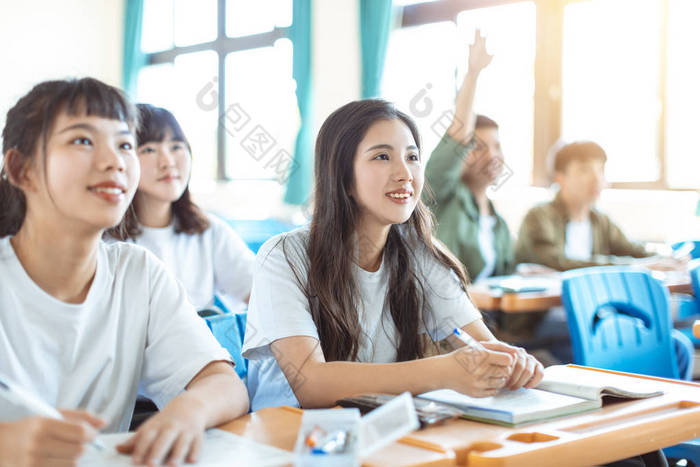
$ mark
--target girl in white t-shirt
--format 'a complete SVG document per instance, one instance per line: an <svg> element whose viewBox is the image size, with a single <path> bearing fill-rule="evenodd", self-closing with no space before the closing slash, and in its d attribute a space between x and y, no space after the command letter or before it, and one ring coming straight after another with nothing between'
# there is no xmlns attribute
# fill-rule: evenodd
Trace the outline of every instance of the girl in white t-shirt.
<svg viewBox="0 0 700 467"><path fill-rule="evenodd" d="M123 227L110 230L112 236L144 246L164 262L183 284L191 301L198 310L212 307L215 294L229 299L228 303L233 305L247 303L252 285L252 272L255 256L234 230L220 219L205 214L192 202L188 186L191 167L191 153L190 146L181 127L170 111L147 104L138 104L140 125L137 134L137 149L141 170L138 189L131 206L127 211Z"/></svg>
<svg viewBox="0 0 700 467"><path fill-rule="evenodd" d="M304 407L328 407L342 397L365 393L398 393L406 390L415 394L438 388L450 388L475 396L493 395L501 388L534 387L543 376L541 364L521 350L495 340L466 294L466 274L462 265L433 236L431 215L419 198L423 188L424 168L417 129L411 119L383 100L366 100L349 103L330 115L320 130L316 144L314 209L311 226L269 239L258 253L243 353L250 360L248 382L253 410L281 404L299 404ZM423 333L438 341L448 336L454 328L461 328L474 339L468 347L455 337L451 342L456 350L444 355L425 358Z"/></svg>
<svg viewBox="0 0 700 467"><path fill-rule="evenodd" d="M0 176L0 374L53 406L65 408L63 421L39 417L0 398L0 465L73 465L98 430L127 431L138 388L157 403L161 411L149 419L118 450L131 454L135 463L159 464L166 459L174 463L196 459L201 448L204 430L246 413L249 405L246 390L232 367L227 352L218 344L186 298L185 290L155 257L140 247L123 243L106 244L100 240L104 230L119 223L135 192L140 172L135 149L136 111L120 91L94 79L44 82L36 86L8 112L3 135L4 164Z"/></svg>

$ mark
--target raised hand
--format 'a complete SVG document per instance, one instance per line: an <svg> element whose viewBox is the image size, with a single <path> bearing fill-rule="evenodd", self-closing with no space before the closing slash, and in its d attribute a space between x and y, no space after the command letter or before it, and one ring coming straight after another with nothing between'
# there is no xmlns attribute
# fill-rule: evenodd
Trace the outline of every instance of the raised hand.
<svg viewBox="0 0 700 467"><path fill-rule="evenodd" d="M469 48L469 71L478 73L479 72L491 63L493 56L488 54L486 50L486 38L482 36L480 30L476 28L475 32L474 41Z"/></svg>

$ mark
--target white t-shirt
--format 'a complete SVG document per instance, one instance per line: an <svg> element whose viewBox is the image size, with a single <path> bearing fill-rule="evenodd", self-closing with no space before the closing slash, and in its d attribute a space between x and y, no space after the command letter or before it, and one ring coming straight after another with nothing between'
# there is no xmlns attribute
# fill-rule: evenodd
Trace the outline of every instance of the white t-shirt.
<svg viewBox="0 0 700 467"><path fill-rule="evenodd" d="M148 249L166 264L174 274L184 285L190 300L198 310L211 307L216 292L236 308L249 296L252 286L252 276L255 259L255 255L231 227L215 216L209 215L210 227L200 234L176 233L174 225L163 228L153 228L141 226L143 233L131 241Z"/></svg>
<svg viewBox="0 0 700 467"><path fill-rule="evenodd" d="M592 229L589 219L582 221L568 221L566 228L566 233L565 254L566 258L577 260L590 260L592 253Z"/></svg>
<svg viewBox="0 0 700 467"><path fill-rule="evenodd" d="M68 304L49 295L33 282L16 256L9 237L0 239L0 367L0 373L54 407L85 409L105 419L108 432L127 431L138 390L162 407L179 394L197 373L210 362L219 360L230 361L229 353L220 346L187 299L185 290L156 258L143 248L124 243L107 244L101 241L98 249L96 274L83 304ZM0 420L8 421L28 414L10 406L0 397Z"/></svg>
<svg viewBox="0 0 700 467"><path fill-rule="evenodd" d="M252 410L281 405L299 405L270 348L270 343L282 338L294 336L308 336L318 339L317 329L310 314L308 302L285 257L281 240L286 239L286 249L302 280L307 276L306 259L301 259L299 254L304 255L309 235L308 226L272 238L263 245L257 255L254 284L249 307L243 352L244 357L249 358L248 385ZM416 271L425 290L428 305L432 311L431 316L424 316L419 326L419 332L429 332L434 339L443 339L456 327L461 327L482 317L461 287L454 272L434 260L422 246L414 253L417 260ZM388 363L396 361L398 337L388 306L385 302L389 277L383 261L378 272L369 272L354 266L359 293L362 299L359 314L362 331L358 356L360 362Z"/></svg>
<svg viewBox="0 0 700 467"><path fill-rule="evenodd" d="M479 215L479 223L478 240L480 252L485 264L483 268L476 278L475 282L491 276L494 270L496 263L495 236L493 229L496 223L496 217L491 215L485 216Z"/></svg>

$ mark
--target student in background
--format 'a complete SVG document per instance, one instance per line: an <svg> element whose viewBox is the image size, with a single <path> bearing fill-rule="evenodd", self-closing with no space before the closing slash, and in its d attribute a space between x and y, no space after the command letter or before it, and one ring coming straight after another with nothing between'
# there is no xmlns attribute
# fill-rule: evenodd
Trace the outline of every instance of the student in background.
<svg viewBox="0 0 700 467"><path fill-rule="evenodd" d="M137 151L141 172L138 189L121 227L112 229L109 233L114 237L144 246L160 258L184 285L190 300L198 310L212 307L215 294L247 303L252 285L252 272L255 256L233 229L217 217L208 215L201 211L191 199L188 186L191 169L191 149L182 129L172 113L165 109L146 104L138 104L140 124L137 134Z"/></svg>
<svg viewBox="0 0 700 467"><path fill-rule="evenodd" d="M310 226L271 238L258 253L243 353L250 360L248 382L253 409L286 404L300 405L305 408L333 406L339 398L364 393L419 393L438 388L450 388L475 396L493 395L501 388L534 387L542 377L542 366L523 350L496 341L465 292L467 278L463 266L433 235L431 214L420 200L424 177L418 132L412 120L383 100L365 100L348 103L331 114L320 129L315 148L315 206ZM454 339L455 350L448 354L425 358L424 333L434 340L444 339L458 326L475 339L469 347Z"/></svg>
<svg viewBox="0 0 700 467"><path fill-rule="evenodd" d="M495 210L493 204L487 197L486 190L497 179L503 168L503 155L500 143L498 124L488 117L481 115L473 116L472 107L479 73L491 62L492 56L486 52L485 40L477 30L469 55L469 67L457 97L454 119L428 161L425 176L436 202L437 236L458 259L465 265L471 279L475 281L494 275L503 275L512 273L515 267L511 237L507 224Z"/></svg>
<svg viewBox="0 0 700 467"><path fill-rule="evenodd" d="M135 463L158 464L167 459L173 463L197 459L205 429L244 414L248 408L247 391L231 366L229 354L219 345L189 303L185 291L159 261L145 250L125 243L106 244L100 240L104 230L120 222L137 188L139 172L134 133L138 121L133 107L117 89L87 77L80 80L43 82L35 87L8 112L3 135L4 166L0 176L0 374L54 406L66 408L64 420L40 418L5 404L0 409L0 465L72 465L100 428L109 432L126 431L139 387L162 408L118 449L131 454Z"/></svg>
<svg viewBox="0 0 700 467"><path fill-rule="evenodd" d="M667 258L656 258L641 245L629 241L619 227L606 215L596 209L594 205L605 185L604 170L607 157L602 147L593 142L577 142L563 146L554 156L554 180L560 188L553 201L532 208L525 217L521 226L516 247L516 261L541 264L560 271L589 266L636 263L663 269L683 267L685 263ZM635 261L634 258L651 258L643 262Z"/></svg>

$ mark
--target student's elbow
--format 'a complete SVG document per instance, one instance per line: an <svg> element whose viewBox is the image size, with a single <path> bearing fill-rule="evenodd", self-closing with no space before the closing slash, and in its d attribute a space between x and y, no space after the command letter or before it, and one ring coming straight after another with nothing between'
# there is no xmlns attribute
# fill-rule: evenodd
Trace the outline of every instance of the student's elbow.
<svg viewBox="0 0 700 467"><path fill-rule="evenodd" d="M248 391L243 381L236 374L233 380L233 398L235 417L237 417L246 414L250 409L250 399Z"/></svg>
<svg viewBox="0 0 700 467"><path fill-rule="evenodd" d="M326 408L332 406L338 398L334 397L333 392L329 385L323 382L323 368L321 368L322 363L308 363L304 366L303 371L294 371L292 375L288 370L284 372L287 380L295 395L301 407L305 409L322 408Z"/></svg>

